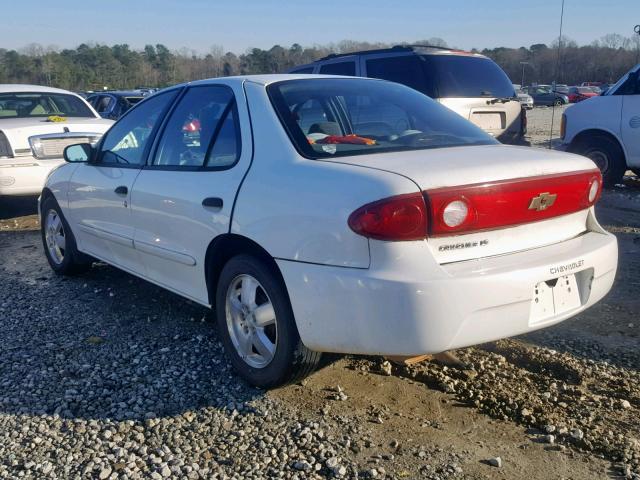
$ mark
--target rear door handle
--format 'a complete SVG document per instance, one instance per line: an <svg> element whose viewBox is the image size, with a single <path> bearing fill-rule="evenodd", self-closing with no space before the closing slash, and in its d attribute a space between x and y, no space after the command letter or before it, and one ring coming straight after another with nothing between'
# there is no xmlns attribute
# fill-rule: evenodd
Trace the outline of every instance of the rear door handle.
<svg viewBox="0 0 640 480"><path fill-rule="evenodd" d="M218 197L207 197L202 201L202 205L205 207L222 208L223 206L223 199Z"/></svg>
<svg viewBox="0 0 640 480"><path fill-rule="evenodd" d="M119 186L114 190L116 194L121 195L126 195L128 194L128 190L127 186Z"/></svg>

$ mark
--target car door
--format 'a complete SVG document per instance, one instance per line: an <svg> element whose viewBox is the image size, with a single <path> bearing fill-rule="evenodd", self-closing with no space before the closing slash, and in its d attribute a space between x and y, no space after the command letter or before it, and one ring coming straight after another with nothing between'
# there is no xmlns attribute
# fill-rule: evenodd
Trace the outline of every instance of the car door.
<svg viewBox="0 0 640 480"><path fill-rule="evenodd" d="M627 81L630 85L623 85L624 93L622 103L621 128L621 132L627 155L627 164L637 172L637 167L640 167L640 78L637 72L631 74Z"/></svg>
<svg viewBox="0 0 640 480"><path fill-rule="evenodd" d="M68 208L73 230L80 250L124 269L137 273L143 273L143 266L137 253L133 248L134 228L131 222L131 191L134 181L143 166L154 135L164 112L177 95L177 91L173 90L150 98L119 121L106 133L98 147L95 157L90 163L80 164L74 172L70 180L68 195Z"/></svg>
<svg viewBox="0 0 640 480"><path fill-rule="evenodd" d="M182 295L204 304L209 303L205 279L205 258L208 245L217 236L229 232L231 216L236 193L251 161L252 150L249 121L241 85L236 90L224 85L202 85L189 87L169 115L156 141L148 163L136 180L132 194L132 215L136 228L134 242L150 279Z"/></svg>

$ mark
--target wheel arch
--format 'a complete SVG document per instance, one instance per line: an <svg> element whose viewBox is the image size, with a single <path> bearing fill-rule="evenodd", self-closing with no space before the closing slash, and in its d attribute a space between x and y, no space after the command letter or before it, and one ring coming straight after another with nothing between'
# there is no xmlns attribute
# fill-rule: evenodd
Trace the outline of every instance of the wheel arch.
<svg viewBox="0 0 640 480"><path fill-rule="evenodd" d="M41 219L42 215L41 207L44 202L49 198L52 198L57 202L53 193L49 188L45 186L42 191L38 200L38 218Z"/></svg>
<svg viewBox="0 0 640 480"><path fill-rule="evenodd" d="M271 267L273 271L280 280L285 290L285 295L289 296L284 278L273 256L265 249L256 242L247 237L241 235L230 233L217 236L208 245L205 257L205 279L207 288L209 303L214 306L217 286L219 277L222 270L227 261L233 257L240 254L247 254L252 255L262 260Z"/></svg>
<svg viewBox="0 0 640 480"><path fill-rule="evenodd" d="M42 191L40 197L41 202L50 197L53 197L55 200L55 197L53 193L49 188L45 186Z"/></svg>
<svg viewBox="0 0 640 480"><path fill-rule="evenodd" d="M618 145L624 157L625 164L627 164L627 154L624 145L616 135L606 129L594 128L590 128L581 131L574 136L569 145L568 151L574 152L578 147L589 139L598 136L610 139Z"/></svg>

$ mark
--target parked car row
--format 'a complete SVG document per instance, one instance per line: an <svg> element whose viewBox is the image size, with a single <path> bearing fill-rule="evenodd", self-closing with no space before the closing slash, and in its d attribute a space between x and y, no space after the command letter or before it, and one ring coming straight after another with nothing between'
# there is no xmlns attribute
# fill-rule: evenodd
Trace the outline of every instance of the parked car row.
<svg viewBox="0 0 640 480"><path fill-rule="evenodd" d="M550 86L544 85L537 86L531 86L524 89L525 93L532 97L534 105L557 106L565 105L569 103L569 97L566 95L553 90Z"/></svg>

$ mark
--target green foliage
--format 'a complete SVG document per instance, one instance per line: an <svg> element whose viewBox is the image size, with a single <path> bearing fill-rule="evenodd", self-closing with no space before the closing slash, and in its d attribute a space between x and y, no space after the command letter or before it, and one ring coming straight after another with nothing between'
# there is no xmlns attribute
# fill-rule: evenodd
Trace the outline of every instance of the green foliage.
<svg viewBox="0 0 640 480"><path fill-rule="evenodd" d="M141 50L135 50L125 43L109 46L97 44L82 44L74 49L57 50L33 44L20 51L0 49L0 83L25 83L50 85L72 90L128 89L140 86L161 87L181 82L205 78L242 74L274 73L283 72L297 65L305 64L332 53L346 53L351 51L387 47L384 43L345 41L323 46L304 47L296 43L288 48L276 45L267 50L253 48L240 55L223 51L221 47L213 47L204 55L185 49L175 52L161 44L147 45ZM520 82L523 62L527 62L525 69L525 82L547 83L556 82L571 84L587 81L614 81L638 61L640 39L628 38L613 34L605 36L589 45L580 47L570 40L563 39L560 66L556 72L557 49L541 43L525 47L484 49L482 53L494 59L516 83ZM446 42L438 38L432 38L414 43L446 46Z"/></svg>

